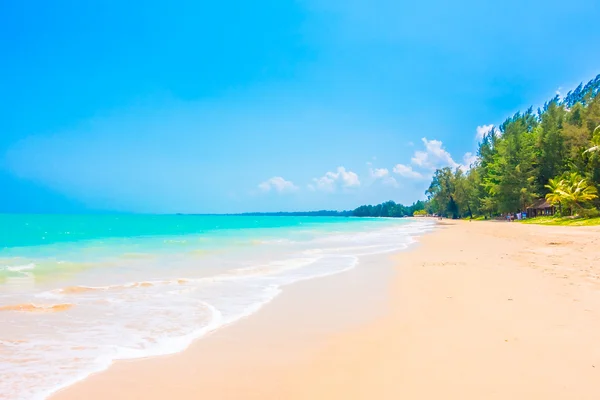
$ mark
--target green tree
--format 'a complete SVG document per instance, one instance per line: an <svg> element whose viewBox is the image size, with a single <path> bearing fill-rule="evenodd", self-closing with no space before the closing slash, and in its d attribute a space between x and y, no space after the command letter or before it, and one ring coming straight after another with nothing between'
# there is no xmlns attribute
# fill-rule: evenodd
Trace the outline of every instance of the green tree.
<svg viewBox="0 0 600 400"><path fill-rule="evenodd" d="M434 174L432 182L426 192L430 201L432 201L436 206L435 213L447 217L458 218L458 209L454 197L454 175L450 167L446 167L441 169L437 169Z"/></svg>
<svg viewBox="0 0 600 400"><path fill-rule="evenodd" d="M565 113L564 108L560 106L556 100L553 100L545 106L545 110L541 115L540 129L538 135L539 157L540 170L538 176L538 182L540 186L545 184L549 179L562 174L565 170L566 153L565 150L565 139L562 132Z"/></svg>
<svg viewBox="0 0 600 400"><path fill-rule="evenodd" d="M549 193L547 193L545 197L547 201L551 204L559 207L561 214L562 212L562 202L563 200L562 195L560 192L564 184L564 180L557 178L553 178L549 180L548 185L545 185L548 190L549 188Z"/></svg>
<svg viewBox="0 0 600 400"><path fill-rule="evenodd" d="M590 206L600 207L600 201L595 188L600 186L600 75L566 95L564 99L554 97L535 113L530 109L515 114L483 137L479 145L476 161L468 171L452 171L449 167L436 170L427 192L429 202L427 206L428 211L451 217L462 217L470 215L509 213L524 210L536 199L547 195L548 201L574 213Z"/></svg>
<svg viewBox="0 0 600 400"><path fill-rule="evenodd" d="M558 187L555 191L559 198L561 203L564 203L571 212L572 216L576 209L582 210L585 204L597 198L598 190L588 181L576 172L571 172L558 183Z"/></svg>
<svg viewBox="0 0 600 400"><path fill-rule="evenodd" d="M454 175L454 200L456 201L460 215L464 217L468 215L472 219L475 212L477 212L479 208L477 198L477 187L478 183L477 181L476 172L470 173L466 173L459 168L457 168Z"/></svg>

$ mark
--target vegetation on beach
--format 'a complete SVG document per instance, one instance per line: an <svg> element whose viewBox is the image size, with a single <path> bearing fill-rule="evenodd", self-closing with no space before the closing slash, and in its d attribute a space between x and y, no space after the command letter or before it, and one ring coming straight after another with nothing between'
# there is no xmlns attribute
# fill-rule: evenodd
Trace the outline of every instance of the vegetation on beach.
<svg viewBox="0 0 600 400"><path fill-rule="evenodd" d="M344 211L322 210L318 211L298 212L258 212L238 214L245 216L312 216L327 217L331 216L342 217L347 217L351 216L360 217L389 217L396 218L417 215L424 215L428 214L425 210L427 203L424 201L418 201L409 206L398 204L391 200L377 205L364 205L359 207L354 210Z"/></svg>
<svg viewBox="0 0 600 400"><path fill-rule="evenodd" d="M363 217L399 217L412 216L417 212L425 210L427 203L423 201L418 201L409 206L405 206L401 204L398 204L390 200L391 201L376 205L363 205L359 207L352 212L352 216Z"/></svg>
<svg viewBox="0 0 600 400"><path fill-rule="evenodd" d="M484 215L493 216L524 211L538 199L544 198L556 207L561 216L574 215L589 218L598 216L599 199L597 189L600 185L600 94L600 75L585 85L580 85L563 98L556 96L535 112L530 108L524 112L519 112L485 134L480 143L476 160L468 170L445 168L436 170L427 193L428 197L427 212L454 218L471 217ZM572 219L555 218L556 224L575 224ZM533 218L532 223L542 221Z"/></svg>
<svg viewBox="0 0 600 400"><path fill-rule="evenodd" d="M558 226L596 226L600 225L600 217L590 218L577 218L567 217L545 216L522 220L518 222L526 224L536 224Z"/></svg>
<svg viewBox="0 0 600 400"><path fill-rule="evenodd" d="M562 177L549 180L549 184L544 186L550 190L545 197L547 201L554 205L558 206L561 214L567 210L571 216L575 213L587 217L591 217L598 216L598 211L593 208L586 208L585 205L591 201L598 198L598 190L591 183L576 172L565 173Z"/></svg>
<svg viewBox="0 0 600 400"><path fill-rule="evenodd" d="M340 217L347 217L352 215L352 211L321 210L317 211L309 211L287 212L253 212L238 214L234 214L232 215L253 216L287 216L302 217L306 216L325 217L329 217L333 216Z"/></svg>

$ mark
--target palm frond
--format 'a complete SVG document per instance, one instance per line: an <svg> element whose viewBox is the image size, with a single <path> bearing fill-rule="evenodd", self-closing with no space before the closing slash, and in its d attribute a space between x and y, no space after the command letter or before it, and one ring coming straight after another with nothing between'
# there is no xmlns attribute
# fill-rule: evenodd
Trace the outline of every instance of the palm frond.
<svg viewBox="0 0 600 400"><path fill-rule="evenodd" d="M600 145L596 145L598 146L594 146L584 151L584 154L587 153L600 151Z"/></svg>

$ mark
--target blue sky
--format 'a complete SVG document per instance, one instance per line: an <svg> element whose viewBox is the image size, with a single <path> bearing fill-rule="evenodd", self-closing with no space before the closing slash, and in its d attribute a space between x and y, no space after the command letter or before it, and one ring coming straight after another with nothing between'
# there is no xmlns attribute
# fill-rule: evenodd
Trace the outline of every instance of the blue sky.
<svg viewBox="0 0 600 400"><path fill-rule="evenodd" d="M73 212L96 211L173 212L230 212L353 208L364 203L377 203L391 199L408 204L423 197L433 168L440 166L466 166L477 145L477 135L519 109L539 105L559 91L565 92L600 73L600 31L596 28L600 5L596 0L551 1L455 2L406 2L386 0L269 0L217 2L193 1L118 1L78 2L56 1L1 2L0 7L0 157L0 212Z"/></svg>

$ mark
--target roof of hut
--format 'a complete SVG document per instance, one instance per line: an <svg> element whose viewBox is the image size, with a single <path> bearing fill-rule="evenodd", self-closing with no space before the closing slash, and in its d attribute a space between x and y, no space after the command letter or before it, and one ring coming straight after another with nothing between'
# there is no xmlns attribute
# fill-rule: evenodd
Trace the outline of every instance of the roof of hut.
<svg viewBox="0 0 600 400"><path fill-rule="evenodd" d="M552 204L548 203L548 201L547 200L542 198L537 200L530 206L527 208L534 209L543 209L552 208L553 206Z"/></svg>

